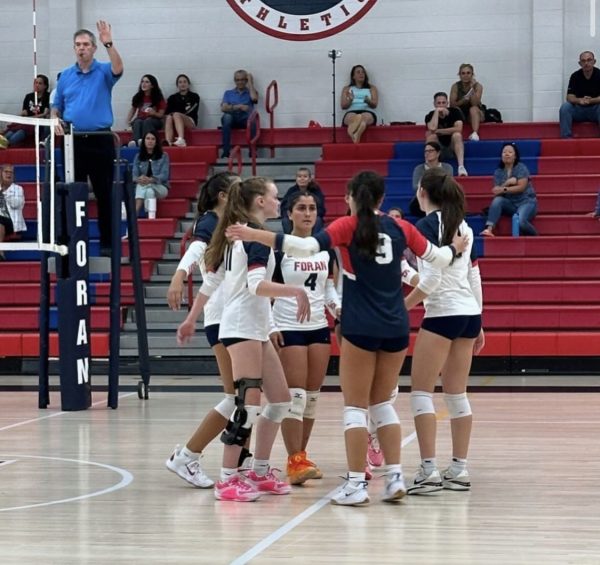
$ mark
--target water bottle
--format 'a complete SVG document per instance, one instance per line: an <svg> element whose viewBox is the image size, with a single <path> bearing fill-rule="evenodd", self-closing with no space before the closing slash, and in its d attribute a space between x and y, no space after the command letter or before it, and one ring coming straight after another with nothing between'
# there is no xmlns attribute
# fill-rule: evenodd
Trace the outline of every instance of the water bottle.
<svg viewBox="0 0 600 565"><path fill-rule="evenodd" d="M520 220L518 212L512 216L512 236L515 237L519 237L520 233L519 224L520 224Z"/></svg>

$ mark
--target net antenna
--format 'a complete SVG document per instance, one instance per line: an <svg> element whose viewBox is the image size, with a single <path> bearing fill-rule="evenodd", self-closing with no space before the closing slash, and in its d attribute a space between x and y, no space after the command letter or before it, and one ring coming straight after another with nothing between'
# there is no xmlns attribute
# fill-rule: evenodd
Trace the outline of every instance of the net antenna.
<svg viewBox="0 0 600 565"><path fill-rule="evenodd" d="M37 229L37 242L18 241L0 242L0 251L7 250L35 250L46 251L68 255L68 246L56 244L55 227L55 216L53 212L55 208L55 128L61 121L57 118L34 118L0 113L0 122L17 123L34 126L35 144L35 150L36 207L38 224ZM48 242L43 242L44 224L43 226L44 217L42 211L41 178L40 141L40 127L50 127L50 150L47 154L50 160L49 177L45 179L48 184L50 192L50 201L49 238ZM36 0L32 0L33 51L33 74L34 82L38 75L37 58L37 21ZM38 107L38 95L34 86L34 105Z"/></svg>

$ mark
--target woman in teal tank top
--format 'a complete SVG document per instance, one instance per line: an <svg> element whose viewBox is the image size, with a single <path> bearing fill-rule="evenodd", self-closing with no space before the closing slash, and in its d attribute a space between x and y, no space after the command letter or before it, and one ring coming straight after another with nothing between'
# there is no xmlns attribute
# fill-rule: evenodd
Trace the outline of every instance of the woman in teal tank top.
<svg viewBox="0 0 600 565"><path fill-rule="evenodd" d="M377 117L373 110L377 107L378 101L378 93L376 87L370 84L366 70L362 65L356 65L352 67L350 78L350 83L343 88L341 96L341 108L346 111L342 123L347 126L348 134L354 143L359 143L361 138L367 127L377 123Z"/></svg>

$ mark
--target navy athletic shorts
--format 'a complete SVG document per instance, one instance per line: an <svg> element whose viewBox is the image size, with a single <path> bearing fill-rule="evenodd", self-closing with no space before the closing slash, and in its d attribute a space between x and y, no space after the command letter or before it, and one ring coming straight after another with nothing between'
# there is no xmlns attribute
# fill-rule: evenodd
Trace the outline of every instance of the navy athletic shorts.
<svg viewBox="0 0 600 565"><path fill-rule="evenodd" d="M444 316L440 317L424 318L421 327L426 330L441 336L447 339L452 340L459 338L473 339L478 337L482 326L482 319L481 315L456 315L454 316Z"/></svg>
<svg viewBox="0 0 600 565"><path fill-rule="evenodd" d="M312 344L330 344L331 341L330 336L330 331L328 327L325 327L320 329L300 331L301 330L281 331L284 343L283 347L296 346L308 346Z"/></svg>

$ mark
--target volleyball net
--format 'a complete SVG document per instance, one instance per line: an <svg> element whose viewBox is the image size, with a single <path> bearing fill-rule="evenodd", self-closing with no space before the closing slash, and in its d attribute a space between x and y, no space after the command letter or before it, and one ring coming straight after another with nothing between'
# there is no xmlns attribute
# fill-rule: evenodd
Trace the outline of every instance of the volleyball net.
<svg viewBox="0 0 600 565"><path fill-rule="evenodd" d="M4 124L6 128L4 135L9 145L6 149L0 151L0 166L9 165L13 166L15 170L13 182L17 185L21 183L35 183L35 193L37 228L35 241L19 240L4 241L0 242L0 251L25 250L35 250L51 252L66 255L68 251L68 247L57 242L57 235L55 214L43 215L42 210L43 191L47 189L50 210L56 210L56 198L57 166L56 159L57 151L55 128L59 123L59 118L43 118L27 117L0 113L0 123ZM18 134L20 138L25 134L25 141L30 143L33 137L34 148L31 152L31 162L27 153L20 152L17 160L10 149L11 137ZM45 150L40 149L40 145L42 141L46 142ZM33 177L31 173L31 168L35 164ZM24 200L31 195L24 193ZM5 210L10 213L9 207Z"/></svg>

